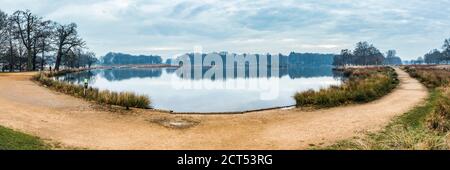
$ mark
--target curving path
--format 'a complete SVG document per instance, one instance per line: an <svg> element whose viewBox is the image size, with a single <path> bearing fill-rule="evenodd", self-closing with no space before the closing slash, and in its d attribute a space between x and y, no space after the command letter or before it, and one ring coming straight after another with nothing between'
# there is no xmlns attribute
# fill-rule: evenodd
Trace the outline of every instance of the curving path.
<svg viewBox="0 0 450 170"><path fill-rule="evenodd" d="M288 110L274 110L257 112L240 115L173 115L155 111L135 110L131 112L121 111L115 112L105 111L98 106L82 100L51 91L28 80L33 73L20 73L10 74L0 73L0 125L8 127L38 136L51 142L67 147L94 149L305 149L312 145L325 145L361 134L358 132L378 130L386 125L393 117L406 112L422 102L428 95L426 88L416 80L411 78L403 71L396 69L400 79L400 85L393 92L378 100L367 104L346 106L308 112L296 109ZM163 122L181 120L195 123L193 127L181 129L167 127Z"/></svg>

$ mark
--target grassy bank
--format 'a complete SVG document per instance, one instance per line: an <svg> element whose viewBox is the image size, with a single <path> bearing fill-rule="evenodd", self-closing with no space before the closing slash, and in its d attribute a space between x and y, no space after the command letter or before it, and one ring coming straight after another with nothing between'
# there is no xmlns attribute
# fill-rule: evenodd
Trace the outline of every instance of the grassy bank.
<svg viewBox="0 0 450 170"><path fill-rule="evenodd" d="M450 131L450 87L445 87L438 90L440 91L441 95L437 102L436 103L436 107L430 114L427 118L426 122L428 128L440 133L444 134Z"/></svg>
<svg viewBox="0 0 450 170"><path fill-rule="evenodd" d="M86 89L81 85L64 82L55 80L50 77L57 75L61 75L69 71L63 71L63 73L40 73L33 77L33 81L34 80L49 88L62 93L85 99L90 101L94 101L100 104L114 105L126 107L127 109L132 108L149 108L151 102L148 96L143 95L139 95L131 92L114 92L107 90L98 90L100 89L90 87Z"/></svg>
<svg viewBox="0 0 450 170"><path fill-rule="evenodd" d="M37 137L36 137L19 132L0 126L0 150L45 150L50 149L50 146L46 145L42 140Z"/></svg>
<svg viewBox="0 0 450 170"><path fill-rule="evenodd" d="M441 69L433 67L422 66L420 67L405 67L405 70L413 77L415 77L428 87L434 89L435 89L439 92L440 96L435 105L435 109L430 112L428 118L427 116L426 125L428 128L440 133L446 133L450 131L450 70L445 69Z"/></svg>
<svg viewBox="0 0 450 170"><path fill-rule="evenodd" d="M430 89L430 94L425 103L402 115L394 119L385 129L380 132L372 133L357 138L341 141L324 149L329 149L374 150L432 150L449 149L448 132L450 128L450 101L449 103L450 92L448 80L450 74L448 70L441 70L432 68L416 67L406 67L405 69L411 76L416 78L426 85Z"/></svg>
<svg viewBox="0 0 450 170"><path fill-rule="evenodd" d="M448 85L450 81L450 71L443 69L439 69L429 66L431 67L423 66L414 66L416 67L410 66L406 66L408 67L404 67L405 71L409 73L411 77L415 78L422 82L423 84L429 88L435 88L444 86L448 86Z"/></svg>
<svg viewBox="0 0 450 170"><path fill-rule="evenodd" d="M297 107L318 107L318 108L338 106L353 103L363 103L372 101L385 95L397 86L399 82L395 70L389 67L382 67L378 68L374 67L375 68L349 68L344 70L344 75L346 79L343 84L339 86L335 86L317 91L310 90L305 92L296 93L294 97L295 98Z"/></svg>
<svg viewBox="0 0 450 170"><path fill-rule="evenodd" d="M370 133L361 137L341 141L323 149L342 150L425 150L448 149L445 137L431 130L426 128L425 123L426 118L429 113L434 110L435 106L440 94L437 90L431 91L431 93L425 105L419 106L412 110L397 118L384 129L380 132Z"/></svg>
<svg viewBox="0 0 450 170"><path fill-rule="evenodd" d="M77 69L76 68L72 69L68 69L57 71L52 71L43 73L46 75L44 76L51 77L55 77L60 76L71 73L75 73L85 71L91 70L92 69L85 68L81 68Z"/></svg>

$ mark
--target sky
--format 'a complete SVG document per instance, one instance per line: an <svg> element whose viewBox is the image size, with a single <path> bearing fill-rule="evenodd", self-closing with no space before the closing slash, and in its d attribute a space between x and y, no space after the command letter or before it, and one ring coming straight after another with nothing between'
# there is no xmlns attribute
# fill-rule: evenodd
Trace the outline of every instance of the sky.
<svg viewBox="0 0 450 170"><path fill-rule="evenodd" d="M40 16L64 24L73 22L77 23L79 33L86 42L89 49L99 56L104 55L108 52L121 52L133 54L153 54L168 58L183 53L201 50L206 53L225 51L237 53L280 53L287 54L292 51L299 52L337 53L342 49L353 49L355 44L359 41L368 41L384 52L390 49L396 49L398 55L404 59L413 59L423 55L432 49L441 47L445 38L450 38L450 0L435 0L431 1L415 0L320 0L180 0L22 0L0 0L0 10L10 14L16 10L28 9Z"/></svg>

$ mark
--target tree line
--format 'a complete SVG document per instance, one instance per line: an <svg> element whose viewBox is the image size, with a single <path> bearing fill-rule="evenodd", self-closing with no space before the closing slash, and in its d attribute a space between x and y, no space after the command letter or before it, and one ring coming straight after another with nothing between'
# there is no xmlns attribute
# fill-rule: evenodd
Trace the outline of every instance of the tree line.
<svg viewBox="0 0 450 170"><path fill-rule="evenodd" d="M284 55L280 53L275 55L269 53L265 54L256 54L244 53L242 54L230 53L226 51L221 52L203 53L197 55L201 55L201 61L203 62L208 54L217 54L221 59L224 68L229 67L235 67L233 66L227 66L227 61L232 60L230 61L236 62L240 56L241 56L249 60L254 56L256 66L259 67L260 61L264 56L267 61L263 63L270 64L273 57L278 57L278 63L280 67L299 66L317 67L318 66L332 66L334 54L306 53L300 53L292 52L288 55ZM191 65L194 65L194 59L195 53L187 53L184 55L188 56ZM180 65L173 59L167 59L164 64L175 65ZM177 58L180 62L182 56L178 56ZM250 65L250 63L246 61L246 65Z"/></svg>
<svg viewBox="0 0 450 170"><path fill-rule="evenodd" d="M11 72L18 71L27 71L44 70L47 66L51 69L54 65L54 70L58 70L63 67L75 68L84 67L89 67L97 61L94 53L87 51L86 43L79 35L77 31L77 26L75 23L65 24L61 24L50 20L46 20L42 17L38 16L27 10L23 11L19 10L9 15L0 10L0 65L1 71L7 71Z"/></svg>
<svg viewBox="0 0 450 170"><path fill-rule="evenodd" d="M370 44L367 42L358 42L354 50L353 51L348 49L343 49L339 55L335 55L333 61L333 65L337 66L354 65L398 65L402 63L400 57L396 56L396 50L389 50L386 55L386 56L378 49L372 44Z"/></svg>
<svg viewBox="0 0 450 170"><path fill-rule="evenodd" d="M434 49L429 52L430 53L425 54L421 61L428 64L449 64L450 58L450 38L445 40L444 39L444 43L442 46L442 51L437 50L439 49Z"/></svg>
<svg viewBox="0 0 450 170"><path fill-rule="evenodd" d="M161 56L155 55L133 55L121 53L117 53L109 52L104 56L100 58L100 62L99 63L106 65L112 65L131 64L162 64L163 60L162 60Z"/></svg>

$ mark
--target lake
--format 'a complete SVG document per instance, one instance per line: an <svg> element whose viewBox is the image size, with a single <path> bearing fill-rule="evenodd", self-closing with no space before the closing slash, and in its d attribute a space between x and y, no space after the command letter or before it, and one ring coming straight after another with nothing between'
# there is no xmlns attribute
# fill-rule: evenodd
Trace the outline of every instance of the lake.
<svg viewBox="0 0 450 170"><path fill-rule="evenodd" d="M242 76L235 76L217 79L215 76L197 78L184 76L177 71L176 68L132 68L100 69L68 74L56 78L62 81L81 84L87 78L90 86L98 88L102 90L107 89L113 91L128 91L148 95L152 102L151 106L156 109L169 110L176 112L236 112L294 105L296 104L292 96L297 92L305 91L310 89L317 90L341 83L341 75L332 71L332 67L312 67L290 66L287 68L281 68L276 71L278 75L272 75L270 69L267 76L253 75L246 74ZM205 76L207 68L203 68L201 72Z"/></svg>

